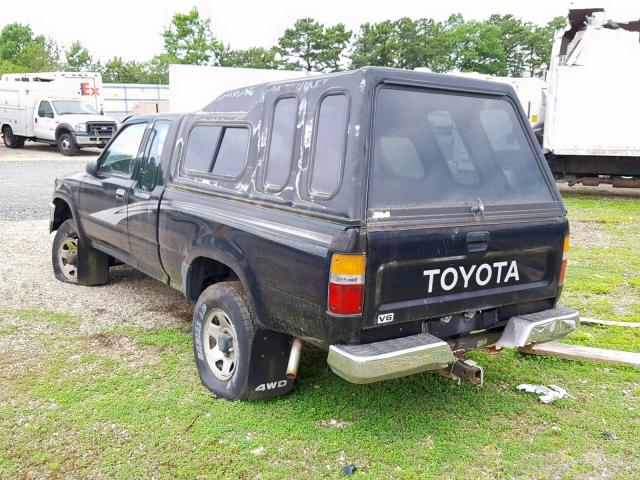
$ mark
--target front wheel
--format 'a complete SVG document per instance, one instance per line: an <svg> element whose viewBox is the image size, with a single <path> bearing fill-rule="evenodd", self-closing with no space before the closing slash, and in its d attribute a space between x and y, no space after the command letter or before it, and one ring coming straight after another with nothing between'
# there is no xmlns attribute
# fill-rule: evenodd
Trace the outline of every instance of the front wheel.
<svg viewBox="0 0 640 480"><path fill-rule="evenodd" d="M246 399L250 393L248 385L249 373L251 369L251 351L256 331L244 290L239 282L223 282L207 287L200 296L196 305L193 320L193 341L197 367L202 383L217 396L231 400Z"/></svg>
<svg viewBox="0 0 640 480"><path fill-rule="evenodd" d="M66 156L74 156L79 153L79 149L74 140L71 134L65 133L60 136L58 140L58 148L61 153Z"/></svg>
<svg viewBox="0 0 640 480"><path fill-rule="evenodd" d="M53 241L52 250L52 264L55 277L62 282L88 286L101 285L108 282L109 268L109 257L105 254L94 249L81 240L73 220L69 219L60 224Z"/></svg>
<svg viewBox="0 0 640 480"><path fill-rule="evenodd" d="M52 249L52 262L54 273L57 279L66 283L78 284L78 256L79 236L72 221L67 219L59 228L54 238Z"/></svg>

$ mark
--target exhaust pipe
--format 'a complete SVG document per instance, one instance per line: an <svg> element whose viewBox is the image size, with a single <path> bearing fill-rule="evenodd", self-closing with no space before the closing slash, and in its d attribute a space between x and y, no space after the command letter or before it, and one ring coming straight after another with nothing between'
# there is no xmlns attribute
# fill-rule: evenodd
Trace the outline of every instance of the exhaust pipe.
<svg viewBox="0 0 640 480"><path fill-rule="evenodd" d="M301 355L301 351L303 343L299 338L294 338L291 349L288 363L286 373L286 377L289 379L295 379L297 376L298 369Z"/></svg>

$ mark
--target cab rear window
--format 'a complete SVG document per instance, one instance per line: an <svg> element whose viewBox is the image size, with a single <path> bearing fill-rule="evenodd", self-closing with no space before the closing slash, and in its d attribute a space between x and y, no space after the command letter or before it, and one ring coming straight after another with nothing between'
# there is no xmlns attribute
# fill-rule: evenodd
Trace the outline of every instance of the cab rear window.
<svg viewBox="0 0 640 480"><path fill-rule="evenodd" d="M384 87L378 90L374 118L373 168L369 196L369 208L458 207L477 204L479 198L484 205L525 204L553 202L553 197L535 153L526 136L513 105L508 100L501 98Z"/></svg>

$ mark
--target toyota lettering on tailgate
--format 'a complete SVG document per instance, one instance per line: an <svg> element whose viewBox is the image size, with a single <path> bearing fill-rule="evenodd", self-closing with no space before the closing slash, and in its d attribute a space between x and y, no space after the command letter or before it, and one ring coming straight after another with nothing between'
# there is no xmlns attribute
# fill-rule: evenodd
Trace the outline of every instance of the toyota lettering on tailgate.
<svg viewBox="0 0 640 480"><path fill-rule="evenodd" d="M461 281L463 289L469 288L470 283L481 287L487 285L493 278L496 284L507 283L511 280L519 281L519 274L516 260L510 262L506 261L501 261L490 263L485 263L478 265L451 267L444 269L436 269L424 270L424 275L428 280L428 293L433 293L434 282L439 282L441 288L445 291L453 290Z"/></svg>

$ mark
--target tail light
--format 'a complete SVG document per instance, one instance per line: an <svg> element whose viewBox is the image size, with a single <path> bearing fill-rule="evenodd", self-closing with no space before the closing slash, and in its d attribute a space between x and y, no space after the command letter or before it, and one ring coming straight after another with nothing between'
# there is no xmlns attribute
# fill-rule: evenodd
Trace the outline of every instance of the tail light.
<svg viewBox="0 0 640 480"><path fill-rule="evenodd" d="M559 279L559 284L564 284L566 271L567 261L567 253L570 247L570 238L567 234L564 239L563 246L563 255L560 272Z"/></svg>
<svg viewBox="0 0 640 480"><path fill-rule="evenodd" d="M362 313L364 293L366 256L363 254L340 254L336 253L332 255L328 293L328 312L340 315L356 315Z"/></svg>

